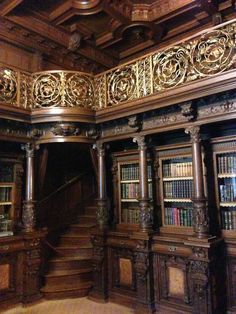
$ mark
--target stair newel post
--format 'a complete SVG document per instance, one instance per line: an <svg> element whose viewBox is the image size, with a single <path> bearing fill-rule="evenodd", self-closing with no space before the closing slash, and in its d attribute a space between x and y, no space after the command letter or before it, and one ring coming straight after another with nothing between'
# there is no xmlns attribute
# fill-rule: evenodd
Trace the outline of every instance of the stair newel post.
<svg viewBox="0 0 236 314"><path fill-rule="evenodd" d="M204 189L203 173L202 158L201 148L200 127L198 126L193 126L186 128L185 133L189 134L190 136L192 146L193 174L193 184L194 184L193 188L194 194L192 199L193 203L193 226L195 234L197 238L207 238L209 235L209 220L207 206L207 200L205 196Z"/></svg>
<svg viewBox="0 0 236 314"><path fill-rule="evenodd" d="M137 297L135 310L135 314L146 314L153 313L155 309L154 303L153 282L152 259L151 245L152 237L152 214L150 206L150 199L148 193L148 178L147 165L148 167L147 158L147 147L144 136L137 136L132 140L138 144L139 154L139 191L140 193L139 197L140 219L139 229L137 232L133 232L132 238L135 240L135 250L134 254L135 258L135 264L134 264L137 283Z"/></svg>
<svg viewBox="0 0 236 314"><path fill-rule="evenodd" d="M23 231L26 232L33 232L35 229L35 210L34 189L34 157L35 149L38 149L38 146L36 146L32 143L28 143L24 145L22 145L22 150L25 150L26 154L26 186L25 199L23 202L23 210L22 215Z"/></svg>
<svg viewBox="0 0 236 314"><path fill-rule="evenodd" d="M102 302L106 302L108 298L108 263L107 259L108 257L106 240L107 236L108 220L107 195L106 194L106 176L105 153L105 148L103 143L97 142L93 147L97 149L98 163L98 187L97 210L97 227L92 231L91 235L91 239L93 246L93 274L94 284L92 289L89 295L89 298L95 301Z"/></svg>

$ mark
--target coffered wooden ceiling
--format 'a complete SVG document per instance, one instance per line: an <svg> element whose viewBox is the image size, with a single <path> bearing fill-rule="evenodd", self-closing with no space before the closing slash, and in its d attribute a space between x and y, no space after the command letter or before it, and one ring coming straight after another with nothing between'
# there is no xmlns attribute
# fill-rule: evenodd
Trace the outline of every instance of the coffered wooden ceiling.
<svg viewBox="0 0 236 314"><path fill-rule="evenodd" d="M115 66L120 63L131 59L179 40L203 29L236 17L235 12L236 4L234 0L111 0L0 0L0 39L12 42L17 45L38 52L47 58L70 69L97 73Z"/></svg>

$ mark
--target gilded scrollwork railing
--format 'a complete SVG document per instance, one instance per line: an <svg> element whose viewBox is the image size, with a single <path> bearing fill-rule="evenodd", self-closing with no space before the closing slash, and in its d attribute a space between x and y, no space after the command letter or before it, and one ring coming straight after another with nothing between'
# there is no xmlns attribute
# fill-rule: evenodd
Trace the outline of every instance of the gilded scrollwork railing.
<svg viewBox="0 0 236 314"><path fill-rule="evenodd" d="M236 20L227 23L206 31L179 44L160 51L155 52L138 59L105 72L94 76L84 73L68 71L48 71L31 74L3 67L0 66L0 103L8 104L14 106L31 109L39 108L43 109L56 107L69 108L73 107L86 108L97 110L117 106L126 102L162 92L200 79L213 76L229 70L236 67Z"/></svg>
<svg viewBox="0 0 236 314"><path fill-rule="evenodd" d="M95 75L96 105L97 110L121 104L127 101L136 99L160 92L191 82L223 72L235 67L236 59L236 22L234 21L207 31L189 40L161 51L155 52L144 57L96 76Z"/></svg>
<svg viewBox="0 0 236 314"><path fill-rule="evenodd" d="M32 77L30 73L24 72L17 70L5 67L0 65L0 104L8 105L21 108L28 109L32 109Z"/></svg>
<svg viewBox="0 0 236 314"><path fill-rule="evenodd" d="M66 71L47 71L45 72L40 72L33 74L33 83L32 90L34 105L35 108L68 107L81 107L94 109L94 82L93 77L87 74L78 72Z"/></svg>

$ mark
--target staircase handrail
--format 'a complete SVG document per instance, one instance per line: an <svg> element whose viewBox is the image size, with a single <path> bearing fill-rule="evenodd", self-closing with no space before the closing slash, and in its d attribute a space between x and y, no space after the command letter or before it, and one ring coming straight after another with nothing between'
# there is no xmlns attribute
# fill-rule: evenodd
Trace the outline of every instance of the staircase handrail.
<svg viewBox="0 0 236 314"><path fill-rule="evenodd" d="M59 192L60 192L65 189L69 186L77 181L86 175L90 174L88 173L90 172L83 172L78 175L74 177L68 181L52 192L41 200L38 201L38 204L40 204L46 201Z"/></svg>

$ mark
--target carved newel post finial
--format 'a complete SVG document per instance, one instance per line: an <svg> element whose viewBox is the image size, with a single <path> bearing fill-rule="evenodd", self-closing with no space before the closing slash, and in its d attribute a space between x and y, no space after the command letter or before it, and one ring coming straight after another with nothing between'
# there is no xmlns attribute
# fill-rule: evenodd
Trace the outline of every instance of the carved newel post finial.
<svg viewBox="0 0 236 314"><path fill-rule="evenodd" d="M147 164L147 147L144 136L136 136L138 137L133 138L133 142L137 143L138 144L139 152L139 191L140 193L139 197L140 217L140 231L146 232L152 229L152 214L150 206L150 201L148 193L148 185Z"/></svg>
<svg viewBox="0 0 236 314"><path fill-rule="evenodd" d="M39 148L37 147L31 143L27 143L21 147L26 153L26 186L25 199L23 203L22 221L23 225L23 230L26 232L30 232L34 231L35 227L35 210L34 189L34 155L35 149Z"/></svg>
<svg viewBox="0 0 236 314"><path fill-rule="evenodd" d="M97 209L97 223L100 229L104 229L107 227L108 223L108 209L107 205L106 186L106 177L105 156L105 148L103 143L99 142L98 142L92 147L97 149L98 163L98 188Z"/></svg>
<svg viewBox="0 0 236 314"><path fill-rule="evenodd" d="M204 189L203 173L202 158L201 148L200 127L198 126L193 126L186 128L185 133L189 134L191 139L192 147L193 169L193 174L194 194L192 199L193 203L193 226L195 234L199 238L204 238L209 236L209 221L207 205L207 200L205 196Z"/></svg>

